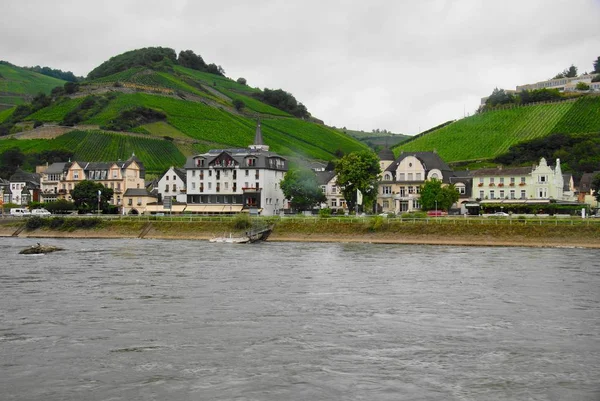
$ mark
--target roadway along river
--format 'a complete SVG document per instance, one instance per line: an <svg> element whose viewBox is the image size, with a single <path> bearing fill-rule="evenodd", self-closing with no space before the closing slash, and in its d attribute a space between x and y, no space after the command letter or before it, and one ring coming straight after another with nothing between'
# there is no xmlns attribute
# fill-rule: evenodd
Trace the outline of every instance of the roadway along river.
<svg viewBox="0 0 600 401"><path fill-rule="evenodd" d="M250 245L214 244L203 241L123 240L44 240L44 244L61 246L67 250L47 255L18 255L19 250L38 241L34 239L5 238L0 239L0 391L2 400L500 400L600 400L600 250L298 243L266 243Z"/></svg>

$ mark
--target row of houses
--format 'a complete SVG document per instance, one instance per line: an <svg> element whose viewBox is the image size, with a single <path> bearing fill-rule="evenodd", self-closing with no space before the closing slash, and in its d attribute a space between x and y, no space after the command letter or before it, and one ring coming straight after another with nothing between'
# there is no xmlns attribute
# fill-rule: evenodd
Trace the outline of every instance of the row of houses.
<svg viewBox="0 0 600 401"><path fill-rule="evenodd" d="M60 199L71 200L71 190L82 180L93 180L113 190L111 202L123 214L195 213L200 214L228 214L248 212L264 215L276 215L290 209L279 184L288 170L288 160L270 150L263 140L260 123L258 123L253 144L247 148L216 149L190 157L182 168L172 167L158 179L145 183L145 165L134 155L125 161L105 162L91 162L71 161L38 167L36 173L29 173L19 170L7 181L0 181L0 198L3 202L26 205L30 202L48 202ZM400 214L420 210L420 190L426 181L436 178L446 185L453 184L459 193L459 200L454 209L461 213L476 212L480 204L506 206L557 203L569 204L588 203L593 207L597 207L591 188L592 173L584 175L577 191L571 174L563 174L559 159L551 166L542 158L538 164L529 167L509 168L498 167L468 171L455 171L435 152L405 152L396 157L390 149L384 149L379 155L381 171L376 207L377 212ZM338 212L347 211L347 205L334 172L315 167L317 178L327 200L322 206Z"/></svg>

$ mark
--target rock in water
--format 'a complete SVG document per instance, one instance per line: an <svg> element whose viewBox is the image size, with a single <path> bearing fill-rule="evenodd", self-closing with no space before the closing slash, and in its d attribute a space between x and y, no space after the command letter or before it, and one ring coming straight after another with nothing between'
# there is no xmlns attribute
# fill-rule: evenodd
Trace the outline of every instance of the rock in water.
<svg viewBox="0 0 600 401"><path fill-rule="evenodd" d="M26 248L19 252L21 254L44 254L62 250L64 249L59 247L53 246L47 246L39 244Z"/></svg>

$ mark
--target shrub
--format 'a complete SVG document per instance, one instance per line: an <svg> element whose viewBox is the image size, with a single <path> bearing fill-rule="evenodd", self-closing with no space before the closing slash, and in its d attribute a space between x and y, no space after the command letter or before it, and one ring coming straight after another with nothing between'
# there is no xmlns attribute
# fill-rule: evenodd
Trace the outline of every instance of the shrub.
<svg viewBox="0 0 600 401"><path fill-rule="evenodd" d="M378 230L382 228L384 221L383 217L379 216L375 216L375 217L371 219L369 226L369 231L373 232Z"/></svg>
<svg viewBox="0 0 600 401"><path fill-rule="evenodd" d="M243 229L247 229L251 227L251 220L249 215L245 213L239 213L241 214L237 214L234 218L234 228L237 229L241 230Z"/></svg>
<svg viewBox="0 0 600 401"><path fill-rule="evenodd" d="M329 208L324 208L319 210L319 216L324 218L329 217L331 216L332 212L333 211Z"/></svg>
<svg viewBox="0 0 600 401"><path fill-rule="evenodd" d="M61 217L54 217L49 220L49 228L53 229L57 229L61 228L64 224L65 223L65 219Z"/></svg>
<svg viewBox="0 0 600 401"><path fill-rule="evenodd" d="M39 228L43 226L44 225L44 221L41 217L37 216L33 216L28 219L26 224L26 228L29 230L34 230Z"/></svg>

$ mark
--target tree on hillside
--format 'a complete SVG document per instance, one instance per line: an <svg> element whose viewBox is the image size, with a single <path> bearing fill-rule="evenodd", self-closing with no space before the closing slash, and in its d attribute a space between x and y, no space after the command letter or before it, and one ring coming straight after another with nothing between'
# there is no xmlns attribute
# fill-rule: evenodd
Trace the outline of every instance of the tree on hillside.
<svg viewBox="0 0 600 401"><path fill-rule="evenodd" d="M442 181L435 179L425 182L421 189L420 201L422 210L443 210L448 211L453 204L459 200L459 194L453 184L446 186L442 186Z"/></svg>
<svg viewBox="0 0 600 401"><path fill-rule="evenodd" d="M562 72L556 75L553 79L568 78L570 78L577 77L578 71L577 67L573 65L570 66L570 67L566 69Z"/></svg>
<svg viewBox="0 0 600 401"><path fill-rule="evenodd" d="M113 57L91 71L88 75L87 79L95 79L121 72L134 67L152 67L155 63L159 63L165 59L169 60L173 63L177 63L177 56L174 50L170 48L154 47L150 47L129 51Z"/></svg>
<svg viewBox="0 0 600 401"><path fill-rule="evenodd" d="M321 203L327 200L321 189L314 172L308 169L290 169L285 175L284 179L281 181L280 186L286 198L290 200L293 208L300 211L308 210Z"/></svg>
<svg viewBox="0 0 600 401"><path fill-rule="evenodd" d="M235 109L239 111L245 107L245 103L242 100L238 99L234 99L232 102L232 103L235 108Z"/></svg>
<svg viewBox="0 0 600 401"><path fill-rule="evenodd" d="M99 204L101 210L108 210L108 202L113 196L113 189L108 188L101 184L88 180L84 180L75 186L71 194L75 205L80 212L90 212L97 209Z"/></svg>
<svg viewBox="0 0 600 401"><path fill-rule="evenodd" d="M358 195L357 190L362 194L364 205L371 205L377 198L378 178L381 171L380 167L379 160L376 154L370 151L362 151L348 154L337 161L335 169L337 176L337 183L342 189L343 194L350 210L356 211L357 199Z"/></svg>
<svg viewBox="0 0 600 401"><path fill-rule="evenodd" d="M23 166L26 158L25 156L19 148L13 147L3 152L0 156L0 177L6 179L10 178L11 175L15 172L18 167Z"/></svg>
<svg viewBox="0 0 600 401"><path fill-rule="evenodd" d="M499 105L513 103L514 101L514 95L506 93L504 89L495 88L491 94L486 101L486 106L493 107Z"/></svg>
<svg viewBox="0 0 600 401"><path fill-rule="evenodd" d="M600 74L600 55L593 63L594 68L593 73L595 73Z"/></svg>
<svg viewBox="0 0 600 401"><path fill-rule="evenodd" d="M238 78L236 82L242 85L247 85L247 80L245 78L241 77L239 78Z"/></svg>
<svg viewBox="0 0 600 401"><path fill-rule="evenodd" d="M597 201L600 202L600 174L597 174L593 177L591 185L591 190L595 191L594 192L594 195Z"/></svg>
<svg viewBox="0 0 600 401"><path fill-rule="evenodd" d="M179 55L178 60L179 65L196 70L202 71L206 71L207 65L203 59L200 55L196 55L192 50L186 50L184 51L180 51Z"/></svg>

